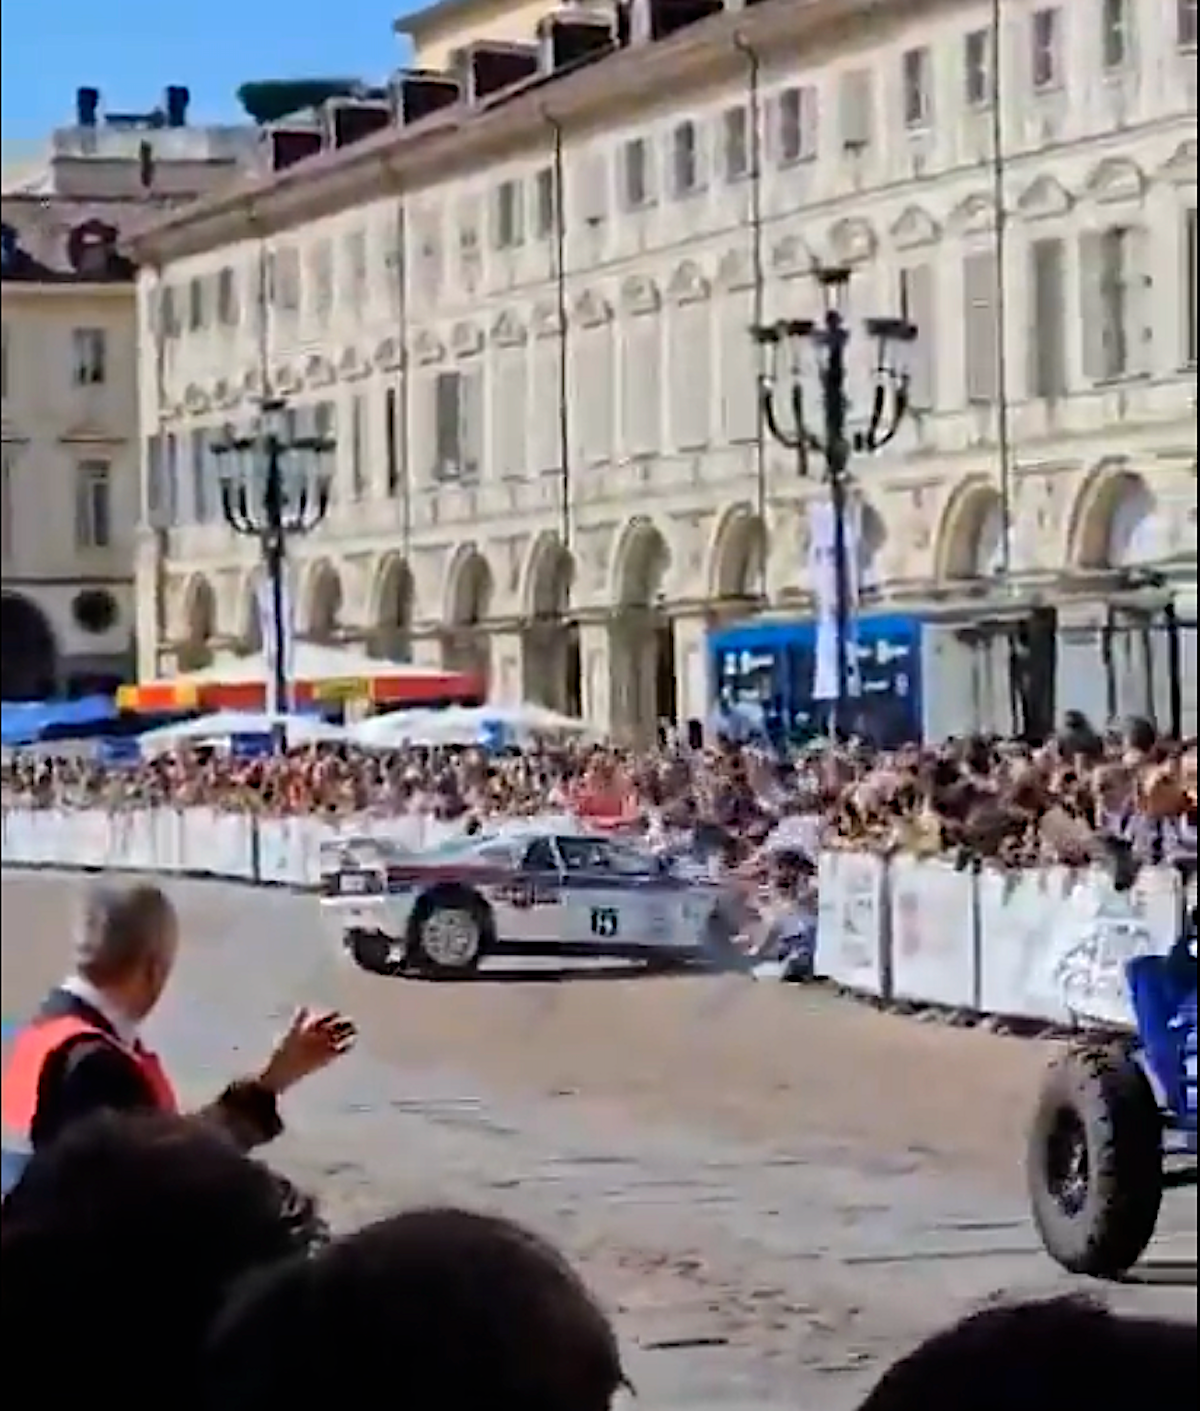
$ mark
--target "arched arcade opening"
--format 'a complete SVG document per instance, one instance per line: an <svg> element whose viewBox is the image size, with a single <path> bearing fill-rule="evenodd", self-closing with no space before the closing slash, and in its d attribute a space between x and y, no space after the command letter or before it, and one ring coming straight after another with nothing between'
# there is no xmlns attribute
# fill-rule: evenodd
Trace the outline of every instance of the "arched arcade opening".
<svg viewBox="0 0 1200 1411"><path fill-rule="evenodd" d="M58 682L58 650L53 631L45 615L37 605L20 594L5 592L0 600L0 696L11 701L31 701L48 699L56 693Z"/></svg>
<svg viewBox="0 0 1200 1411"><path fill-rule="evenodd" d="M524 699L573 716L582 714L582 680L579 630L571 620L571 597L574 579L574 559L557 534L547 533L535 541L526 572L525 625L523 629L523 674L522 691Z"/></svg>

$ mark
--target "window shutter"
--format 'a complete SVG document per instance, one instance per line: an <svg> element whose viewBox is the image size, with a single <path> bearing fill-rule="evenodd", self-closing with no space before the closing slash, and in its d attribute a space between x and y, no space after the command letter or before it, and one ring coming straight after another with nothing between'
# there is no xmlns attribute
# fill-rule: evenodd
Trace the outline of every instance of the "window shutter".
<svg viewBox="0 0 1200 1411"><path fill-rule="evenodd" d="M931 411L937 407L935 285L932 265L918 264L903 270L903 299L904 315L917 328L917 340L911 347L910 364L910 404L916 411Z"/></svg>
<svg viewBox="0 0 1200 1411"><path fill-rule="evenodd" d="M709 443L712 400L710 307L708 301L695 301L674 306L670 311L670 346L669 351L671 436L674 447L683 450L699 449Z"/></svg>
<svg viewBox="0 0 1200 1411"><path fill-rule="evenodd" d="M577 410L578 423L573 434L584 463L595 464L611 461L614 436L614 326L610 321L581 329L573 343L573 403Z"/></svg>
<svg viewBox="0 0 1200 1411"><path fill-rule="evenodd" d="M642 314L627 319L623 331L623 368L622 391L623 452L629 456L651 454L659 448L661 409L661 360L659 319L656 315Z"/></svg>
<svg viewBox="0 0 1200 1411"><path fill-rule="evenodd" d="M1152 249L1147 230L1143 227L1133 227L1127 232L1126 303L1127 330L1126 335L1129 358L1129 373L1150 373L1154 364L1153 331L1153 290Z"/></svg>
<svg viewBox="0 0 1200 1411"><path fill-rule="evenodd" d="M435 475L440 478L455 478L462 473L462 449L460 438L461 375L457 372L443 372L436 375L434 387L435 459L434 465Z"/></svg>
<svg viewBox="0 0 1200 1411"><path fill-rule="evenodd" d="M967 401L971 404L993 404L998 392L996 295L997 265L995 251L981 251L967 255L963 263L964 283L964 363Z"/></svg>
<svg viewBox="0 0 1200 1411"><path fill-rule="evenodd" d="M1060 237L1035 240L1030 249L1031 308L1030 333L1027 345L1029 396L1051 399L1065 395L1067 379L1065 347L1065 245Z"/></svg>
<svg viewBox="0 0 1200 1411"><path fill-rule="evenodd" d="M1083 376L1090 381L1102 381L1107 374L1106 342L1105 337L1107 323L1104 284L1104 235L1100 232L1086 232L1079 238L1082 357Z"/></svg>
<svg viewBox="0 0 1200 1411"><path fill-rule="evenodd" d="M845 72L842 76L839 91L839 116L842 150L854 150L867 148L871 145L873 133L873 98L870 72L861 69Z"/></svg>
<svg viewBox="0 0 1200 1411"><path fill-rule="evenodd" d="M728 295L721 301L718 317L719 337L721 428L723 439L730 444L754 443L759 435L758 388L759 351L750 334L754 311L754 300L752 291L739 291Z"/></svg>
<svg viewBox="0 0 1200 1411"><path fill-rule="evenodd" d="M464 476L476 477L482 472L484 458L484 376L482 367L475 366L459 375L461 420L460 425L461 469Z"/></svg>
<svg viewBox="0 0 1200 1411"><path fill-rule="evenodd" d="M492 390L493 396L492 419L494 447L493 462L499 475L509 478L523 476L526 470L527 379L526 348L522 346L503 350L498 356ZM548 386L541 395L552 408L557 404L557 398Z"/></svg>
<svg viewBox="0 0 1200 1411"><path fill-rule="evenodd" d="M557 336L544 336L533 340L531 361L531 385L534 395L528 397L530 423L528 459L535 471L560 469L560 435L559 431L560 367L561 346Z"/></svg>

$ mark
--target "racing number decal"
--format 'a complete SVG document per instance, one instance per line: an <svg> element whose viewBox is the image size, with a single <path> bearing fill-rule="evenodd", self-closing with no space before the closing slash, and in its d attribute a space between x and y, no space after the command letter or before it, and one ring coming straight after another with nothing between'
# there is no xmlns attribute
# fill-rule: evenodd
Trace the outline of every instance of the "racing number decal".
<svg viewBox="0 0 1200 1411"><path fill-rule="evenodd" d="M613 939L617 936L619 927L618 920L618 909L611 907L594 907L591 911L591 933L595 936L602 939Z"/></svg>

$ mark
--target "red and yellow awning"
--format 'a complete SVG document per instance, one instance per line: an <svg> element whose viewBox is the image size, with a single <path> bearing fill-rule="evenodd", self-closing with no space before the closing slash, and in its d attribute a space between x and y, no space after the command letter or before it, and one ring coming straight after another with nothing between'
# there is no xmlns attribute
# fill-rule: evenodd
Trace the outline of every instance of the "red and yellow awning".
<svg viewBox="0 0 1200 1411"><path fill-rule="evenodd" d="M295 705L350 703L407 707L438 704L474 704L486 698L486 682L480 674L454 671L388 669L377 676L358 675L293 681L292 690ZM176 680L159 680L121 687L116 695L119 709L143 714L222 710L260 711L266 708L267 688L262 679L221 680L218 674L203 679L182 677Z"/></svg>

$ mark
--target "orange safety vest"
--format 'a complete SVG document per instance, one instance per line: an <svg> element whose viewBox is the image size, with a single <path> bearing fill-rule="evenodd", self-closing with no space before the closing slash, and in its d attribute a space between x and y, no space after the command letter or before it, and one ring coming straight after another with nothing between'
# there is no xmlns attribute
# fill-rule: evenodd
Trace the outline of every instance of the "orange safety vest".
<svg viewBox="0 0 1200 1411"><path fill-rule="evenodd" d="M0 1146L3 1168L0 1194L7 1195L33 1152L32 1130L37 1111L42 1077L47 1061L69 1043L83 1037L99 1037L125 1055L141 1073L155 1109L172 1114L178 1110L176 1095L159 1059L148 1051L127 1045L110 1032L81 1017L65 1016L35 1021L18 1034L4 1077L0 1106Z"/></svg>

